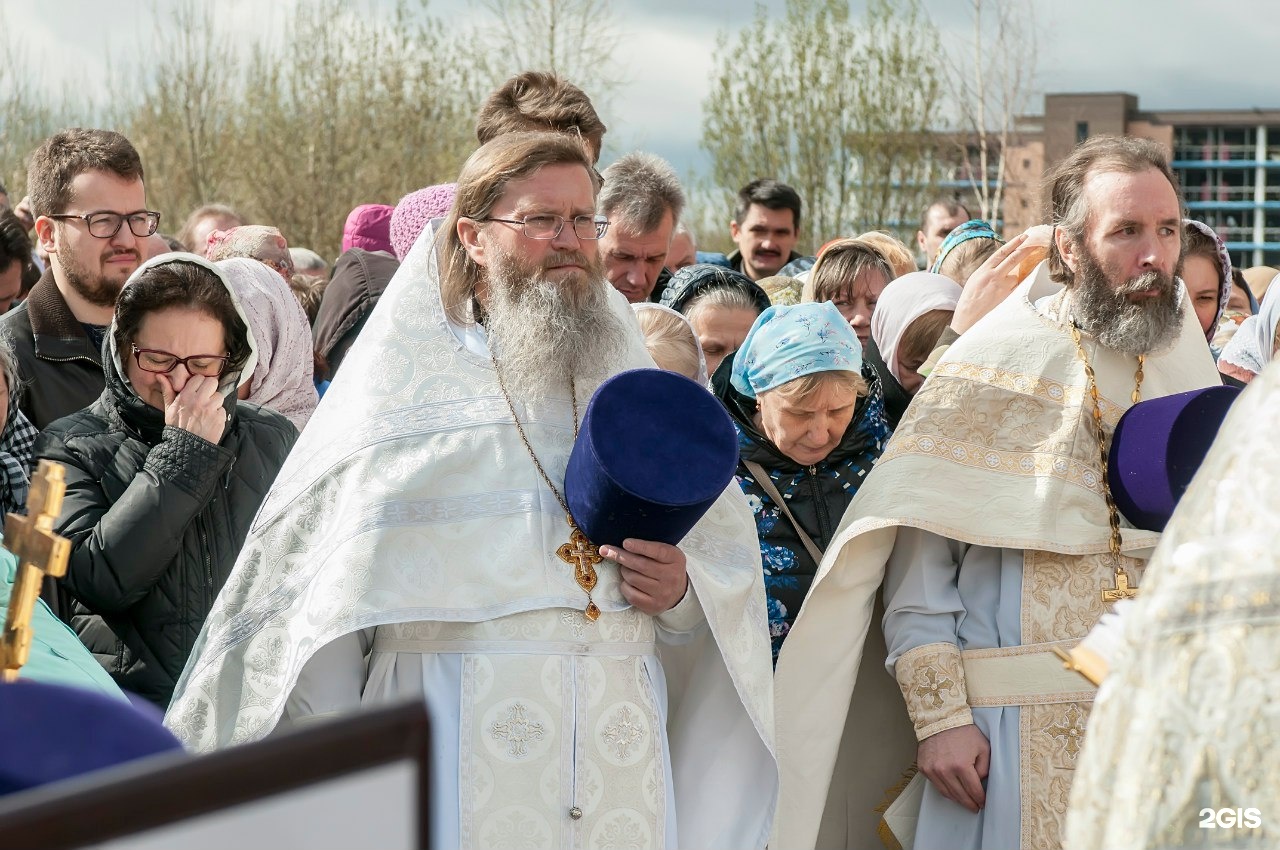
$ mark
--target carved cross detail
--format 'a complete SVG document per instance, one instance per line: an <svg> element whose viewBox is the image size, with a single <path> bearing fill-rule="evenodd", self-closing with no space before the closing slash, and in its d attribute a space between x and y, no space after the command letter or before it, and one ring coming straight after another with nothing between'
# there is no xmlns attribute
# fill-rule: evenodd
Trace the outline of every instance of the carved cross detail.
<svg viewBox="0 0 1280 850"><path fill-rule="evenodd" d="M14 681L29 657L32 635L30 623L32 612L46 574L56 578L65 575L71 542L53 533L53 522L60 512L65 489L63 466L41 459L29 491L27 516L11 513L5 517L4 546L18 558L17 576L10 597L3 632L0 636L0 670L4 681Z"/></svg>
<svg viewBox="0 0 1280 850"><path fill-rule="evenodd" d="M575 567L575 578L580 587L589 593L594 589L598 582L598 578L594 566L603 561L596 546L589 541L581 530L575 527L572 531L569 542L560 546L557 551L558 557Z"/></svg>
<svg viewBox="0 0 1280 850"><path fill-rule="evenodd" d="M585 616L593 622L599 618L600 610L591 599L591 593L598 583L598 577L594 566L604 561L597 546L591 543L584 533L571 523L572 530L569 541L557 549L558 558L575 567L575 581L588 595L588 605L584 612Z"/></svg>

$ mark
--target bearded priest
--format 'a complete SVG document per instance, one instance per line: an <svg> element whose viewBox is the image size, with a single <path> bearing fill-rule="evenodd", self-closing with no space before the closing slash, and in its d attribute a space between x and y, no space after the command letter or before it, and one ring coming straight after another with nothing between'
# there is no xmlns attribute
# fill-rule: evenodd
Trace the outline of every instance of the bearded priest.
<svg viewBox="0 0 1280 850"><path fill-rule="evenodd" d="M654 366L629 306L603 277L596 243L610 223L597 214L592 162L577 138L550 133L512 133L490 141L469 157L458 180L456 202L435 237L417 240L266 499L234 571L208 619L166 720L189 747L206 750L261 738L276 728L408 696L425 698L432 721L432 845L439 847L763 847L769 833L778 785L773 747L772 686L762 576L751 511L733 483L678 546L631 538L586 556L563 486L581 412L596 386L623 369Z"/></svg>
<svg viewBox="0 0 1280 850"><path fill-rule="evenodd" d="M1111 434L1121 414L1134 402L1217 384L1212 358L1178 275L1182 245L1181 199L1164 151L1154 143L1134 138L1096 137L1082 144L1053 170L1046 187L1055 237L1048 257L998 307L953 344L914 400L878 464L851 503L778 661L776 676L783 795L778 814L779 847L813 847L818 814L833 772L877 770L859 744L859 695L877 689L887 673L895 679L916 737L919 776L884 818L901 845L918 849L1060 848L1067 801L1094 694L1086 681L1064 668L1052 650L1079 642L1113 602L1134 592L1159 533L1132 526L1118 511L1105 477ZM866 636L882 579L885 612L879 658ZM876 825L850 826L849 846L874 846ZM910 753L902 764L879 766L883 790L910 764ZM871 813L878 800L840 800L849 812ZM837 753L853 755L855 765L836 765ZM847 713L850 741L839 747Z"/></svg>

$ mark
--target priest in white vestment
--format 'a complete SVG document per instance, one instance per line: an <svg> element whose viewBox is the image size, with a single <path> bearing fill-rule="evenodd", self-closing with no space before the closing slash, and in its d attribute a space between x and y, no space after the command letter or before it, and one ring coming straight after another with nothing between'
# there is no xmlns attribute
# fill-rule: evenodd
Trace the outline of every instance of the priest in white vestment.
<svg viewBox="0 0 1280 850"><path fill-rule="evenodd" d="M890 845L943 850L1060 847L1067 800L1093 693L1087 682L1062 667L1052 648L1075 645L1126 587L1141 585L1142 567L1160 535L1134 528L1112 509L1103 460L1113 427L1136 397L1151 398L1217 384L1212 358L1176 273L1181 251L1181 211L1177 190L1162 150L1146 141L1101 136L1084 144L1055 171L1052 205L1056 240L1050 256L999 306L951 346L910 406L881 459L848 510L776 666L778 745L784 785L775 829L778 847L813 847L817 817L834 771L864 771L868 762L836 764L842 731L875 738L848 710L855 681L887 673L895 677L917 736L920 777L886 817ZM883 582L886 658L860 657L875 598ZM848 800L849 811L873 811L878 799ZM849 847L874 846L875 835L850 835Z"/></svg>
<svg viewBox="0 0 1280 850"><path fill-rule="evenodd" d="M1110 671L1099 688L1067 818L1066 845L1071 850L1178 850L1203 847L1272 848L1280 845L1280 741L1276 693L1280 680L1280 553L1280 463L1274 447L1276 422L1280 422L1280 365L1265 369L1235 403L1212 448L1168 524L1146 574L1142 594L1126 607L1118 640L1109 653Z"/></svg>
<svg viewBox="0 0 1280 850"><path fill-rule="evenodd" d="M619 370L653 366L626 300L603 281L595 241L607 225L596 213L590 160L571 136L520 133L497 138L472 155L460 176L455 207L436 239L421 237L390 285L267 498L184 673L165 721L187 745L200 751L259 739L276 728L406 696L425 697L432 720L432 840L436 847L762 847L768 837L779 785L773 745L773 690L762 575L750 509L733 483L678 547L640 540L600 548L594 584L558 555L574 528L564 498L564 473L581 412L596 385Z"/></svg>

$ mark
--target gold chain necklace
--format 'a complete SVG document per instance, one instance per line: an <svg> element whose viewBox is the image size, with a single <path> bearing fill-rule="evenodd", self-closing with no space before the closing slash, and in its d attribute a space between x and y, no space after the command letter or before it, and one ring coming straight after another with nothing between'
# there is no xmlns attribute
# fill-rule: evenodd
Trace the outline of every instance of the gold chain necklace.
<svg viewBox="0 0 1280 850"><path fill-rule="evenodd" d="M541 464L528 439L516 413L513 402L502 378L502 372L491 350L490 354L499 386L511 414L521 440L538 473L556 498L564 512L570 529L569 541L557 548L557 556L565 562L574 566L576 583L587 593L588 603L583 613L587 619L594 622L600 617L600 610L593 600L592 593L598 582L595 565L604 561L597 548L577 526L565 499L554 485ZM575 385L571 376L569 382L574 426L573 431L575 441L578 435L579 427Z"/></svg>
<svg viewBox="0 0 1280 850"><path fill-rule="evenodd" d="M1120 519L1110 486L1108 470L1108 455L1099 394L1095 373L1084 351L1079 326L1072 320L1070 330L1079 357L1083 364L1087 380L1087 387L1092 400L1092 412L1101 463L1101 479L1103 494L1108 510L1110 526L1110 551L1114 573L1114 587L1102 589L1103 602L1112 602L1135 597L1138 589L1130 585L1128 577L1122 567ZM1132 403L1137 404L1141 399L1141 387L1144 377L1145 356L1139 354L1134 389L1131 396Z"/></svg>

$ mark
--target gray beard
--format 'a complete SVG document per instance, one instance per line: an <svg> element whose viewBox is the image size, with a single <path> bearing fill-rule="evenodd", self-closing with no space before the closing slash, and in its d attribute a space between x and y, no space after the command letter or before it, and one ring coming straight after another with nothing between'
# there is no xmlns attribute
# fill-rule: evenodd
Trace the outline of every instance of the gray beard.
<svg viewBox="0 0 1280 850"><path fill-rule="evenodd" d="M1180 298L1176 278L1153 271L1114 287L1108 281L1105 273L1090 255L1084 254L1072 293L1072 309L1075 320L1083 330L1095 337L1102 346L1133 356L1159 354L1173 346L1181 331L1185 310ZM1139 302L1130 301L1126 295L1158 286L1161 294L1153 298Z"/></svg>
<svg viewBox="0 0 1280 850"><path fill-rule="evenodd" d="M566 397L572 379L579 399L584 401L605 379L623 370L628 342L625 327L609 306L606 284L594 275L591 285L559 284L539 276L523 277L516 265L498 261L490 269L485 327L488 341L500 367L503 381L509 392L526 403L537 403L551 396Z"/></svg>

